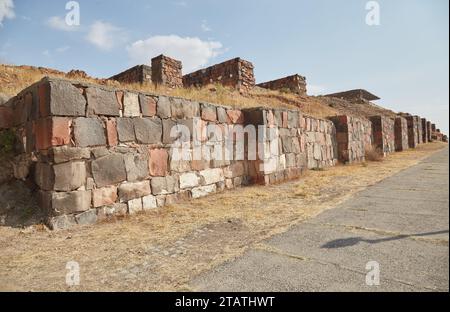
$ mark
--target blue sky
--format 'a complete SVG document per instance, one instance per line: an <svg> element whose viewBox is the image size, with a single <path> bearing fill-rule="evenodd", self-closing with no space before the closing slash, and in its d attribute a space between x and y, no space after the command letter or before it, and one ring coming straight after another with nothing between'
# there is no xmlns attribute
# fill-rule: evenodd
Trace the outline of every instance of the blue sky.
<svg viewBox="0 0 450 312"><path fill-rule="evenodd" d="M276 1L258 0L190 0L158 1L80 0L80 26L69 27L65 23L67 1L47 0L0 0L0 62L50 67L62 70L81 69L95 77L108 77L133 65L150 62L151 57L163 53L182 60L186 72L238 56L253 62L257 81L261 82L296 73L307 76L310 94L330 93L355 88L365 88L381 97L379 104L397 111L405 111L433 120L448 134L449 96L449 2L445 0L379 0L380 14L380 26L366 25L366 0L280 0Z"/></svg>

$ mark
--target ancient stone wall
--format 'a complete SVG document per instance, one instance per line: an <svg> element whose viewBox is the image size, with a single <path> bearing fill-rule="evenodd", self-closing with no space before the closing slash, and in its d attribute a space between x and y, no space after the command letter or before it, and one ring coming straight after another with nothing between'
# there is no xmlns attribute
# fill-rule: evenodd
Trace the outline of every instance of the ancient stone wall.
<svg viewBox="0 0 450 312"><path fill-rule="evenodd" d="M210 84L219 83L223 85L235 88L242 92L246 92L255 86L255 81L252 63L239 58L236 58L208 67L183 76L183 83L185 87L201 87Z"/></svg>
<svg viewBox="0 0 450 312"><path fill-rule="evenodd" d="M422 134L422 141L423 143L427 143L429 142L428 138L428 134L427 121L425 118L421 118Z"/></svg>
<svg viewBox="0 0 450 312"><path fill-rule="evenodd" d="M418 144L420 144L424 143L423 140L422 129L422 125L421 118L418 116L412 116L414 117L417 128L417 140Z"/></svg>
<svg viewBox="0 0 450 312"><path fill-rule="evenodd" d="M407 120L408 132L408 143L410 148L416 148L418 144L418 127L417 120L412 116L405 116L406 120Z"/></svg>
<svg viewBox="0 0 450 312"><path fill-rule="evenodd" d="M110 78L110 79L118 81L122 83L152 83L152 70L150 66L144 65L137 65L118 74Z"/></svg>
<svg viewBox="0 0 450 312"><path fill-rule="evenodd" d="M151 60L152 80L155 85L162 85L167 86L171 88L176 88L183 87L182 72L182 62L163 55L159 55Z"/></svg>
<svg viewBox="0 0 450 312"><path fill-rule="evenodd" d="M403 117L397 117L395 120L395 149L397 152L406 150L409 148L408 133L408 125L407 120Z"/></svg>
<svg viewBox="0 0 450 312"><path fill-rule="evenodd" d="M295 93L301 96L306 96L307 91L306 86L306 78L302 76L296 74L294 75L271 81L258 84L257 86L262 88L274 90L287 90L291 92Z"/></svg>
<svg viewBox="0 0 450 312"><path fill-rule="evenodd" d="M428 142L432 142L432 135L431 122L429 121L427 121L427 130Z"/></svg>
<svg viewBox="0 0 450 312"><path fill-rule="evenodd" d="M372 123L373 141L374 147L378 149L385 155L390 153L395 152L395 141L394 120L383 116L373 116L369 119Z"/></svg>
<svg viewBox="0 0 450 312"><path fill-rule="evenodd" d="M372 126L370 120L361 119L345 115L340 116L334 116L329 119L334 123L336 130L336 138L338 158L339 161L344 164L365 161L365 150L372 147Z"/></svg>
<svg viewBox="0 0 450 312"><path fill-rule="evenodd" d="M65 228L77 224L89 224L113 216L131 214L164 206L184 199L197 198L219 191L251 183L273 183L297 177L308 168L318 168L334 165L336 161L335 130L332 122L304 116L298 111L258 109L241 110L183 99L114 89L102 86L46 78L13 97L1 110L12 116L12 121L2 122L2 127L15 132L18 144L16 154L23 160L15 177L27 180L38 189L41 207L45 210L51 228ZM254 144L249 143L252 127L258 141ZM274 136L269 130L275 130Z"/></svg>

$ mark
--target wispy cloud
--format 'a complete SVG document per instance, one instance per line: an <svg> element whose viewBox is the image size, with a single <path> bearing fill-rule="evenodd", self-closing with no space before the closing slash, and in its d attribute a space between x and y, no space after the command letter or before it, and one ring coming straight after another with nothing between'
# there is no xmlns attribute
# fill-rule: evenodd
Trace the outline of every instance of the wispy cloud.
<svg viewBox="0 0 450 312"><path fill-rule="evenodd" d="M207 64L212 59L223 52L221 43L217 41L202 41L201 39L194 37L182 37L175 35L169 35L167 36L156 36L150 37L144 40L140 40L133 43L129 46L127 48L130 60L134 63L143 64L148 63L151 58L160 54L164 54L179 60L183 62L183 69L186 73L197 69Z"/></svg>
<svg viewBox="0 0 450 312"><path fill-rule="evenodd" d="M14 8L14 4L12 0L0 0L0 27L4 25L2 24L4 20L5 19L13 19L15 16Z"/></svg>
<svg viewBox="0 0 450 312"><path fill-rule="evenodd" d="M212 29L208 24L206 20L203 20L201 24L201 27L202 31L207 32L213 31L212 30Z"/></svg>
<svg viewBox="0 0 450 312"><path fill-rule="evenodd" d="M64 31L76 31L80 30L80 26L72 25L68 25L64 19L58 16L52 16L54 17L50 17L46 22L47 25L52 28L57 30Z"/></svg>
<svg viewBox="0 0 450 312"><path fill-rule="evenodd" d="M182 0L178 1L173 1L172 4L179 7L187 7L188 5L189 4L185 1Z"/></svg>
<svg viewBox="0 0 450 312"><path fill-rule="evenodd" d="M108 51L117 46L125 43L127 39L127 35L124 30L109 23L104 22L100 21L97 21L92 24L86 37L87 41L94 45L101 50Z"/></svg>
<svg viewBox="0 0 450 312"><path fill-rule="evenodd" d="M70 48L70 46L64 46L57 48L55 51L59 53L63 53L69 50Z"/></svg>

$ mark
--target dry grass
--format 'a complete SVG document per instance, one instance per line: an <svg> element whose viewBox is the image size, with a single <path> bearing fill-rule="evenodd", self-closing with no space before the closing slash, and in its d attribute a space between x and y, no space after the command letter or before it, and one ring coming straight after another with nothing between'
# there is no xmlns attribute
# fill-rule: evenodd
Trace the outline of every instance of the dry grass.
<svg viewBox="0 0 450 312"><path fill-rule="evenodd" d="M371 147L372 148L367 148L365 151L365 156L366 160L371 161L383 161L384 157L383 153L379 148Z"/></svg>
<svg viewBox="0 0 450 312"><path fill-rule="evenodd" d="M20 230L4 227L0 228L0 290L119 290L125 291L144 290L190 290L189 282L193 277L243 253L250 247L275 234L286 231L292 225L312 217L348 198L356 192L418 162L422 159L447 145L436 142L424 145L420 145L418 149L393 154L387 157L385 161L334 167L321 171L310 171L300 180L268 187L255 186L243 188L172 206L150 213L135 216L119 221L65 231L49 232L37 229ZM65 285L66 261L77 260L81 267L81 286L72 289Z"/></svg>

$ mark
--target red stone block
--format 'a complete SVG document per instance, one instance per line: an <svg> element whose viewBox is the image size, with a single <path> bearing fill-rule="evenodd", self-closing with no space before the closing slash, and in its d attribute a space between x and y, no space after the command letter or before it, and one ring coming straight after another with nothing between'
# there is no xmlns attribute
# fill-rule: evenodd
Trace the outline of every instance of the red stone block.
<svg viewBox="0 0 450 312"><path fill-rule="evenodd" d="M120 91L116 91L116 97L120 107L120 109L123 109L123 102L124 92Z"/></svg>
<svg viewBox="0 0 450 312"><path fill-rule="evenodd" d="M151 176L163 176L167 175L168 171L168 153L166 149L153 149L149 151L149 172Z"/></svg>
<svg viewBox="0 0 450 312"><path fill-rule="evenodd" d="M115 119L111 119L106 121L107 138L109 147L110 146L117 146L118 142L118 137L116 124L116 120Z"/></svg>
<svg viewBox="0 0 450 312"><path fill-rule="evenodd" d="M36 137L36 148L40 150L50 148L48 147L66 145L70 143L70 125L71 121L69 118L61 117L55 117L51 118L39 119L36 123L35 133Z"/></svg>
<svg viewBox="0 0 450 312"><path fill-rule="evenodd" d="M230 119L231 123L236 124L240 124L244 122L244 114L239 110L229 110L228 109L227 114Z"/></svg>
<svg viewBox="0 0 450 312"><path fill-rule="evenodd" d="M282 126L283 128L287 128L288 126L288 113L286 112L282 112Z"/></svg>

